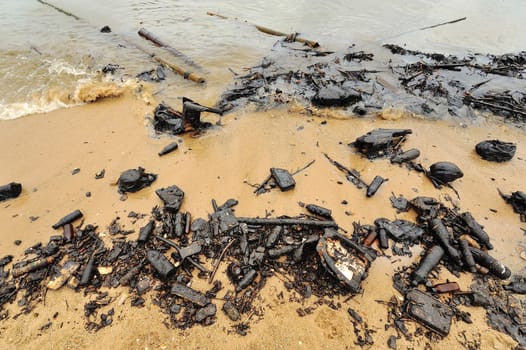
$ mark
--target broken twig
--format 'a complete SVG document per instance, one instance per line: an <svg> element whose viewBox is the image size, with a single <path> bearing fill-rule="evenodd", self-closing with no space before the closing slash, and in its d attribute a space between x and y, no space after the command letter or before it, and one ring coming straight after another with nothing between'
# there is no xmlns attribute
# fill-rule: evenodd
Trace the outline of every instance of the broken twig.
<svg viewBox="0 0 526 350"><path fill-rule="evenodd" d="M318 227L323 228L327 228L331 227L336 228L339 226L333 221L327 220L323 221L313 220L295 219L289 218L255 218L237 217L238 222L245 223L251 225L301 225Z"/></svg>
<svg viewBox="0 0 526 350"><path fill-rule="evenodd" d="M231 246L237 239L235 238L231 240L230 241L225 247L222 251L219 257L209 278L208 282L211 283L213 282L215 275L224 256L227 251Z"/></svg>

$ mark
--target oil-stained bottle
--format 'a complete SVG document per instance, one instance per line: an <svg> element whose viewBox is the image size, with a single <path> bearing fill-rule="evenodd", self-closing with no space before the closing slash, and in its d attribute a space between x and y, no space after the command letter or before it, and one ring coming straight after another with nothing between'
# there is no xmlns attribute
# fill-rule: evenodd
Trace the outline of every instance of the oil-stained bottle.
<svg viewBox="0 0 526 350"><path fill-rule="evenodd" d="M422 283L425 283L430 272L440 261L444 255L444 249L439 245L435 245L427 252L426 256L422 258L418 267L412 274L412 284L415 286Z"/></svg>
<svg viewBox="0 0 526 350"><path fill-rule="evenodd" d="M24 265L20 267L13 268L11 272L11 275L15 278L25 274L33 271L47 266L53 263L54 259L52 256L50 257L42 258L29 263Z"/></svg>

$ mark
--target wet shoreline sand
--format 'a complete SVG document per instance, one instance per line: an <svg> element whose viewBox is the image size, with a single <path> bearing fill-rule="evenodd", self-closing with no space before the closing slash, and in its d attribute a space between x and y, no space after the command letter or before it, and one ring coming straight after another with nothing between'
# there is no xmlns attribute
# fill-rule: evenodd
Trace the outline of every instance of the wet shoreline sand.
<svg viewBox="0 0 526 350"><path fill-rule="evenodd" d="M156 153L173 139L151 137L144 116L155 108L128 95L83 106L1 122L0 131L1 163L6 165L0 177L0 183L21 182L25 188L19 198L0 203L0 257L9 253L20 259L25 248L58 233L50 228L64 214L79 208L85 213L85 222L98 225L102 233L116 216L120 217L125 229L137 229L146 223L147 218L132 225L126 215L131 211L149 214L152 207L161 204L154 193L155 189L175 184L186 192L183 210L191 212L193 217L205 217L212 211L210 201L213 197L220 203L231 197L240 200L235 213L240 216L264 216L266 210L275 215L296 215L304 211L297 202L315 203L332 209L335 221L346 230L352 231L352 222L371 223L378 217L415 219L409 214L397 214L388 201L392 192L410 198L425 195L443 199L446 194L457 201L450 189L436 190L424 176L382 160L369 161L354 153L346 144L377 127L409 128L413 130L404 147L420 149L422 163L428 166L437 161L453 161L464 171L465 177L453 183L460 195L459 208L471 211L490 235L495 248L492 254L517 273L525 265L519 256L523 239L519 217L498 195L497 187L506 193L522 189L521 175L526 169L526 151L520 148L525 134L520 130L497 121L480 121L466 126L459 121L430 121L408 116L387 120L372 117L359 119L341 116L324 118L308 116L282 109L255 113L238 111L222 118L223 127L211 129L198 139L183 135L179 150L160 159ZM299 317L296 310L301 304L278 298L279 292L284 290L282 281L274 277L263 289L261 304L265 315L259 320L253 319L247 337L228 333L232 324L220 310L216 324L209 327L196 326L186 331L168 329L162 324L165 317L146 297L146 307L138 309L125 305L115 305L114 324L95 333L84 330L83 304L89 299L67 288L47 293L45 304L40 304L29 314L0 322L0 345L6 349L47 347L93 349L109 343L115 348L250 349L286 348L355 348L355 337L347 308L352 306L375 331L373 348L387 348L387 338L396 332L392 329L384 330L388 310L374 300L387 300L398 293L392 288L393 267L408 264L408 260L392 264L396 257L380 257L373 263L369 276L363 283L364 294L353 297L337 311L322 305L310 315ZM473 325L454 320L449 336L430 346L435 349L458 348L463 340L462 331L469 339L480 340L482 348L508 349L516 345L507 335L492 330L485 324L483 308L463 308L472 314ZM276 190L256 197L248 183L260 183L273 166L296 170L312 160L316 163L296 177L297 185L293 191L283 193ZM160 175L154 185L130 196L122 202L114 184L122 171L138 166ZM378 174L389 179L373 198L368 199L339 173L323 156L324 152L344 164L359 170L367 182ZM499 139L519 144L517 154L511 162L499 164L482 161L474 151L474 145L485 139ZM410 342L398 339L399 348L411 347L422 348L430 341L422 337ZM459 280L462 290L469 289L470 278L464 275ZM103 168L106 172L105 179L95 180L94 175ZM109 291L116 297L125 290L119 288ZM17 314L17 305L8 305L12 315ZM443 273L439 280L456 277ZM48 329L38 330L48 322L53 322ZM218 277L226 281L224 272L219 270ZM70 173L75 168L82 169L75 176ZM23 240L19 247L12 243L17 239ZM205 284L195 278L196 285ZM32 222L30 216L40 217Z"/></svg>

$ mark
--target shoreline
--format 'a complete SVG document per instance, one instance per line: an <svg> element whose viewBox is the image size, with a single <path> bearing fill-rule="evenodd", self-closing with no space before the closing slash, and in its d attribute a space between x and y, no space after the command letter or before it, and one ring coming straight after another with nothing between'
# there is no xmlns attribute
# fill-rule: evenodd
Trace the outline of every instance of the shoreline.
<svg viewBox="0 0 526 350"><path fill-rule="evenodd" d="M149 216L133 225L126 215L131 211L147 214L160 202L154 193L155 189L175 184L185 191L184 210L191 212L194 218L204 217L211 212L211 198L223 203L228 197L240 200L235 212L239 216L264 216L266 211L274 210L273 215L297 215L303 211L296 202L313 203L332 208L335 221L348 231L352 231L352 222L371 223L378 217L415 219L411 214L397 214L388 201L391 192L410 198L425 195L438 198L448 194L464 210L469 210L485 227L496 247L492 254L517 273L524 264L519 255L523 235L518 215L498 196L497 187L506 193L521 189L522 181L517 175L526 170L526 152L520 146L525 137L523 132L501 122L482 121L479 125L461 126L450 121L433 121L403 117L398 120L308 117L282 109L263 112L231 114L222 118L223 127L210 129L200 139L184 135L177 151L160 158L156 153L174 139L165 137L151 139L144 116L154 108L129 95L86 105L0 122L0 147L5 150L0 158L8 170L0 175L0 183L21 182L24 188L21 197L0 203L0 257L10 253L20 259L25 248L59 233L50 227L57 219L77 208L83 209L86 223L97 224L102 233L116 216L120 216L124 229L136 229L127 239L133 239ZM265 316L251 325L248 336L226 335L232 324L220 310L216 324L209 327L198 326L184 331L167 329L162 323L165 316L147 299L147 306L139 310L126 305L116 306L114 324L95 333L88 333L84 328L82 304L89 299L67 288L47 292L46 305L40 304L30 314L0 322L2 347L37 349L53 344L60 348L94 348L104 344L113 344L115 348L176 347L189 349L224 348L342 348L354 346L352 325L346 311L349 305L361 312L374 333L375 346L383 347L394 330L384 331L383 326L387 314L385 306L375 303L376 299L387 300L396 293L391 282L390 260L383 257L376 261L363 285L365 294L355 296L337 312L325 306L304 317L299 317L295 310L300 305L277 298L284 287L275 277L262 293ZM436 190L425 177L383 160L369 161L354 153L347 145L360 135L378 127L414 129L404 148L420 148L422 163L428 166L437 161L454 161L466 174L453 184L460 194L460 202L449 189ZM449 336L432 346L437 349L459 346L460 332L483 339L482 346L508 349L516 343L507 336L490 329L485 322L482 308L469 308L474 324L454 322ZM275 190L256 197L248 183L262 182L270 167L282 167L293 171L315 159L313 166L298 175L296 189L285 193ZM375 197L367 199L323 158L323 152L357 169L369 182L377 173L389 178ZM160 176L153 185L121 200L114 183L122 171L139 166ZM500 139L518 144L517 154L511 162L498 164L483 161L474 153L474 145L485 139ZM406 343L402 337L398 345L424 347L425 338ZM463 289L469 288L470 277L458 279ZM94 175L103 168L107 172L103 179L95 180ZM49 319L52 324L48 330L38 330ZM154 326L152 331L143 329L146 322ZM7 305L14 316L18 306ZM12 244L15 239L23 240L19 247ZM225 279L224 271L219 270L218 278ZM78 174L70 175L74 168L81 168ZM390 288L377 288L386 283ZM31 222L30 216L40 217Z"/></svg>

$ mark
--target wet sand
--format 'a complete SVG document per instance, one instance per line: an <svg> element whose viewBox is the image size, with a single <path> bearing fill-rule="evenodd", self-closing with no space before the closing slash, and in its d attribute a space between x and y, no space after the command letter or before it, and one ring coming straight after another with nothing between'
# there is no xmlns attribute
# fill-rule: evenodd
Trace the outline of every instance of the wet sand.
<svg viewBox="0 0 526 350"><path fill-rule="evenodd" d="M0 122L1 163L0 183L21 182L25 188L19 198L0 203L0 257L9 253L20 259L24 249L57 233L50 228L59 218L77 208L83 211L86 223L98 225L101 233L118 215L125 229L137 229L145 224L147 217L133 225L127 215L131 211L148 214L160 201L154 193L155 189L175 184L186 192L182 210L191 212L193 218L205 217L212 211L211 198L223 203L228 197L240 200L235 212L240 216L264 216L267 210L274 215L303 213L297 202L315 203L332 209L335 221L349 232L353 222L372 223L377 217L414 219L413 214L397 214L388 199L392 192L410 199L417 196L450 197L465 211L470 211L489 233L495 248L492 254L517 273L525 264L518 254L526 248L518 215L498 196L497 187L506 193L524 189L522 175L526 170L526 151L521 146L526 137L521 130L490 120L480 120L474 123L424 120L415 117L354 119L332 112L321 118L281 109L263 113L237 112L222 118L222 125L197 138L184 135L178 151L160 158L156 153L173 139L165 137L152 138L145 117L156 105L146 105L131 95L82 106ZM387 339L396 333L394 329L384 330L388 309L376 301L401 296L392 287L391 276L395 267L407 265L417 256L397 262L395 256L381 256L373 263L368 278L363 282L364 293L342 303L340 310L320 307L310 315L299 317L296 310L301 304L287 301L290 296L278 278L273 278L263 289L259 304L263 317L252 316L248 336L228 334L233 323L219 310L216 324L208 327L197 326L185 331L169 329L162 323L166 318L147 296L145 308L131 308L128 301L121 305L116 301L101 311L115 308L114 324L93 334L84 329L83 305L90 298L65 287L57 291L48 291L45 300L29 314L0 321L0 348L5 349L92 349L109 346L115 349L341 349L358 347L347 307L355 309L373 330L374 348L387 348ZM449 189L436 190L426 177L384 160L368 161L352 151L347 144L366 132L379 127L413 129L403 148L420 148L423 166L445 160L455 162L466 175L453 183L461 200ZM509 337L486 326L484 309L461 307L472 314L473 325L454 320L449 336L433 344L425 338L397 339L398 348L426 348L439 349L460 348L465 339L480 343L482 348L511 349L517 344ZM297 184L295 190L283 193L278 189L256 197L250 184L262 182L271 167L282 167L294 171L312 160L316 163L295 177ZM154 185L129 196L122 202L114 184L122 171L138 166L160 175ZM325 159L324 152L345 165L357 169L368 182L377 174L389 179L375 196L368 199ZM518 143L517 153L511 162L499 164L481 160L474 151L474 145L486 138ZM457 280L464 291L470 287L470 277L464 274L458 279L443 271L437 281ZM220 297L231 287L220 269L217 277L225 281ZM109 289L110 295L118 298L126 289ZM104 179L95 180L94 174L103 169L107 172ZM193 286L207 288L206 283L196 277ZM8 305L12 317L19 311L17 305ZM82 169L75 176L70 173L75 168ZM407 322L409 329L414 331L415 323ZM39 329L51 320L49 329ZM16 239L23 240L19 247L13 243ZM216 116L208 116L210 121L217 122Z"/></svg>

